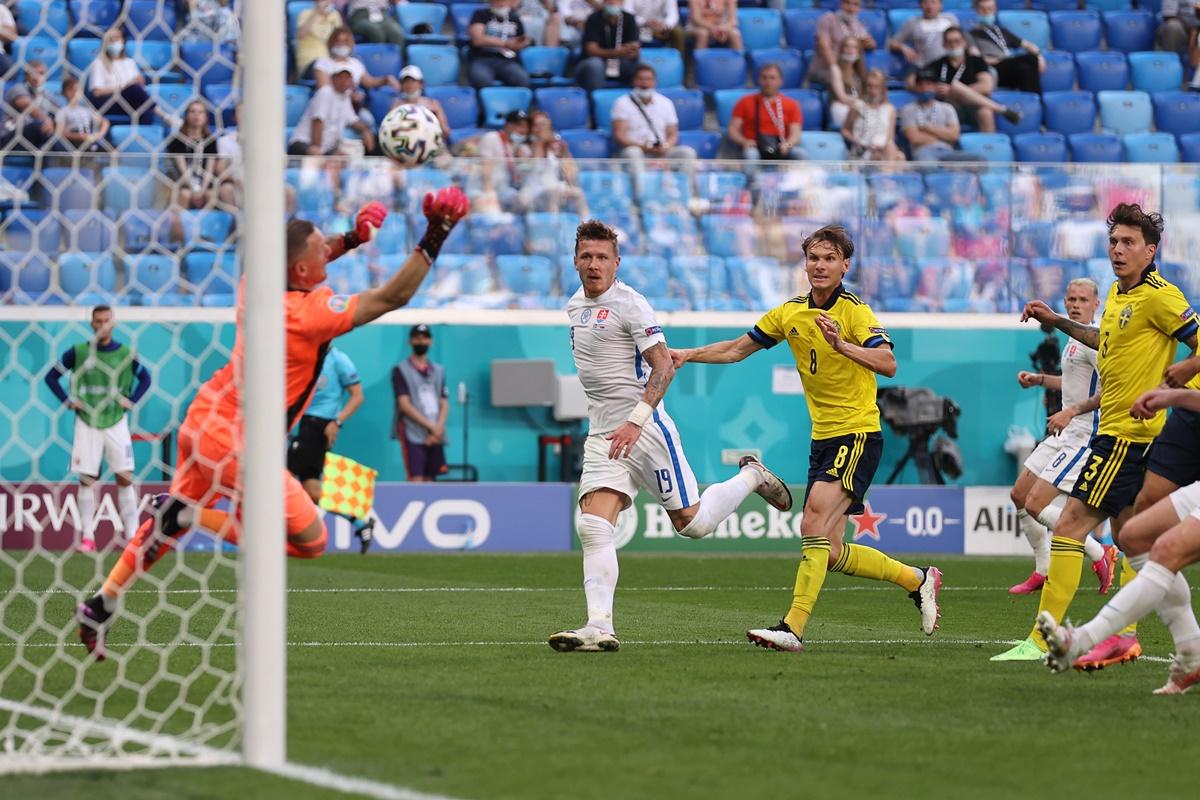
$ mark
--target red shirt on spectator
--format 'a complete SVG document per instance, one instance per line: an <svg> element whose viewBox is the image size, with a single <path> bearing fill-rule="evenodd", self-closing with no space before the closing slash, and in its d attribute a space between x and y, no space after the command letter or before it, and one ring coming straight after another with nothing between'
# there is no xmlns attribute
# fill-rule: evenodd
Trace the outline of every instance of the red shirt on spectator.
<svg viewBox="0 0 1200 800"><path fill-rule="evenodd" d="M741 97L734 107L732 116L742 119L742 135L750 140L754 140L759 133L759 125L764 135L786 138L788 128L793 123L802 125L803 117L798 103L793 99L780 94L766 102L761 92ZM784 130L779 130L772 117L778 117L781 107ZM757 126L756 123L756 104L757 108Z"/></svg>

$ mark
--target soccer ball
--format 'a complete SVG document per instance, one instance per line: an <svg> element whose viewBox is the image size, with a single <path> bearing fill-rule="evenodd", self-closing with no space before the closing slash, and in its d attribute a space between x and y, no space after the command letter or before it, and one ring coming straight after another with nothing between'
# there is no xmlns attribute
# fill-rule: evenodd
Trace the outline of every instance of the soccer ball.
<svg viewBox="0 0 1200 800"><path fill-rule="evenodd" d="M403 104L392 109L384 118L379 128L378 140L380 148L385 155L406 168L419 166L439 154L443 148L441 127L435 115L426 107L414 104Z"/></svg>

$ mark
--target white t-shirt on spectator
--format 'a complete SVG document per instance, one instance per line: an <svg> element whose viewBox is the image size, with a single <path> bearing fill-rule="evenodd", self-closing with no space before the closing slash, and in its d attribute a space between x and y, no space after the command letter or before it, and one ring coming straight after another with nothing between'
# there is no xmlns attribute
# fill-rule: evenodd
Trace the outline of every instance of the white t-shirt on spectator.
<svg viewBox="0 0 1200 800"><path fill-rule="evenodd" d="M331 57L321 57L313 65L313 69L324 73L331 78L340 70L349 70L355 85L359 87L362 77L366 72L365 67L361 61L354 57L338 60Z"/></svg>
<svg viewBox="0 0 1200 800"><path fill-rule="evenodd" d="M134 59L127 56L107 61L102 58L97 58L89 68L87 84L91 91L117 91L134 82L142 75Z"/></svg>
<svg viewBox="0 0 1200 800"><path fill-rule="evenodd" d="M672 102L664 96L655 92L650 102L642 104L646 117L636 106L632 94L621 96L614 104L612 111L612 121L622 120L627 123L627 138L640 145L652 145L656 141L661 143L666 141L666 131L668 126L679 125L676 110Z"/></svg>
<svg viewBox="0 0 1200 800"><path fill-rule="evenodd" d="M12 12L7 5L0 4L0 27L11 27L15 29L17 27L15 19Z"/></svg>
<svg viewBox="0 0 1200 800"><path fill-rule="evenodd" d="M241 153L241 149L236 128L225 132L217 140L217 155L220 157L235 160L240 159Z"/></svg>
<svg viewBox="0 0 1200 800"><path fill-rule="evenodd" d="M959 24L956 16L948 12L943 12L934 18L929 20L922 15L912 17L905 21L895 38L899 42L908 43L918 52L921 64L927 64L946 55L942 36L946 29Z"/></svg>
<svg viewBox="0 0 1200 800"><path fill-rule="evenodd" d="M359 10L365 10L381 15L387 11L390 5L389 0L349 0L345 9L347 16Z"/></svg>
<svg viewBox="0 0 1200 800"><path fill-rule="evenodd" d="M330 84L317 90L314 94L294 130L291 142L304 142L318 145L322 153L326 153L336 148L341 143L344 128L356 122L357 118L349 94L339 94ZM312 122L318 119L324 123L321 142L311 141Z"/></svg>
<svg viewBox="0 0 1200 800"><path fill-rule="evenodd" d="M679 23L678 0L624 0L623 6L624 10L634 15L641 33L643 28L648 28L649 21L654 20L660 21L669 28L675 28Z"/></svg>

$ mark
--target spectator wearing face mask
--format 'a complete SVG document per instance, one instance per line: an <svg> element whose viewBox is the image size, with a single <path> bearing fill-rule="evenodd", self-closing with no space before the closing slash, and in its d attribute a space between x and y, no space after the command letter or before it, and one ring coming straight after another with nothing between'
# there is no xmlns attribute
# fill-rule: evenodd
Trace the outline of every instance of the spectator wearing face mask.
<svg viewBox="0 0 1200 800"><path fill-rule="evenodd" d="M921 15L907 19L889 42L889 48L894 52L902 54L907 62L913 66L920 67L942 57L945 53L943 34L946 29L959 24L955 15L943 11L942 0L920 0Z"/></svg>
<svg viewBox="0 0 1200 800"><path fill-rule="evenodd" d="M333 33L344 26L344 22L332 0L317 0L316 5L303 11L298 18L295 42L295 59L297 72L303 79L310 76L312 66L320 59L330 57L329 41Z"/></svg>
<svg viewBox="0 0 1200 800"><path fill-rule="evenodd" d="M135 124L144 125L152 124L156 116L170 123L170 117L158 108L145 89L145 79L135 61L125 53L125 36L120 28L113 27L104 34L101 50L87 71L87 83L90 101L105 116L129 116Z"/></svg>
<svg viewBox="0 0 1200 800"><path fill-rule="evenodd" d="M335 72L330 82L315 92L294 130L288 149L288 155L333 155L338 153L342 146L344 130L348 127L357 131L361 136L364 149L369 152L375 149L374 129L362 122L355 113L351 99L354 86L353 77L349 69L343 68Z"/></svg>
<svg viewBox="0 0 1200 800"><path fill-rule="evenodd" d="M896 109L889 101L887 93L887 75L876 68L867 73L863 95L854 101L840 131L848 145L851 157L863 160L896 162L905 161L905 156L894 141L894 133L896 126Z"/></svg>
<svg viewBox="0 0 1200 800"><path fill-rule="evenodd" d="M374 89L384 85L399 91L401 85L395 76L375 76L370 74L361 60L354 56L354 36L350 29L344 27L336 30L331 34L328 43L330 55L317 60L312 67L312 74L318 89L327 85L335 72L344 69L350 71L353 81L351 100L357 114L365 125L372 126L376 123L368 107L365 94L361 89Z"/></svg>
<svg viewBox="0 0 1200 800"><path fill-rule="evenodd" d="M915 77L916 102L905 105L900 111L900 126L910 146L914 161L937 161L954 153L960 137L960 128L958 116L953 106L938 99L935 91L938 81L936 72L931 68L920 69Z"/></svg>
<svg viewBox="0 0 1200 800"><path fill-rule="evenodd" d="M526 35L520 16L513 11L511 0L490 0L489 8L476 10L471 18L468 30L470 41L467 69L467 81L477 89L489 86L496 80L507 86L530 87L530 79L519 59L518 52L531 45L533 41Z"/></svg>
<svg viewBox="0 0 1200 800"><path fill-rule="evenodd" d="M494 193L497 208L510 208L516 199L516 187L519 181L514 159L519 157L521 147L529 142L531 126L529 114L523 110L514 110L507 114L504 125L499 131L491 131L478 138L477 154L483 162L481 173L484 192Z"/></svg>
<svg viewBox="0 0 1200 800"><path fill-rule="evenodd" d="M800 145L803 127L803 115L798 103L793 99L781 94L782 70L777 64L771 63L760 67L758 79L760 93L745 95L735 104L729 124L728 137L740 150L745 160L800 160L805 157Z"/></svg>
<svg viewBox="0 0 1200 800"><path fill-rule="evenodd" d="M877 44L859 18L862 0L841 0L839 10L827 12L818 19L816 34L816 48L808 72L808 82L823 85L829 85L831 68L837 64L843 43L849 38L857 41L861 51L869 51L876 48Z"/></svg>
<svg viewBox="0 0 1200 800"><path fill-rule="evenodd" d="M14 133L22 149L37 150L51 149L56 150L65 149L62 143L54 138L56 130L54 117L58 110L58 104L44 88L46 65L38 58L25 63L24 80L11 83L4 96L7 106L16 113Z"/></svg>
<svg viewBox="0 0 1200 800"><path fill-rule="evenodd" d="M1013 124L1019 123L1022 117L1019 111L1010 109L991 99L990 94L994 87L994 79L986 63L980 57L966 53L966 38L960 27L953 26L944 31L945 56L926 66L936 77L935 93L939 99L954 106L958 114L960 123L973 125L983 132L995 132L995 115L1000 114Z"/></svg>
<svg viewBox="0 0 1200 800"><path fill-rule="evenodd" d="M620 157L640 162L645 157L694 159L697 155L692 148L679 145L678 120L676 110L671 100L656 91L656 72L652 66L643 64L638 67L633 79L633 91L617 99L612 109L612 135L620 150Z"/></svg>
<svg viewBox="0 0 1200 800"><path fill-rule="evenodd" d="M392 105L413 104L422 106L430 110L437 118L441 127L444 140L449 141L450 127L443 108L438 100L423 95L424 85L423 72L419 66L411 64L404 67L400 73L400 95Z"/></svg>
<svg viewBox="0 0 1200 800"><path fill-rule="evenodd" d="M975 0L974 6L978 19L978 25L970 31L970 43L983 59L996 74L998 87L1041 94L1041 74L1045 69L1045 60L1036 43L1022 39L1010 30L999 25L996 20L997 0ZM1018 49L1026 51L1019 54Z"/></svg>
<svg viewBox="0 0 1200 800"><path fill-rule="evenodd" d="M838 55L838 61L835 67L829 71L831 102L829 108L831 126L840 127L845 120L850 108L864 92L867 75L866 64L862 55L860 42L856 38L848 37L842 40Z"/></svg>

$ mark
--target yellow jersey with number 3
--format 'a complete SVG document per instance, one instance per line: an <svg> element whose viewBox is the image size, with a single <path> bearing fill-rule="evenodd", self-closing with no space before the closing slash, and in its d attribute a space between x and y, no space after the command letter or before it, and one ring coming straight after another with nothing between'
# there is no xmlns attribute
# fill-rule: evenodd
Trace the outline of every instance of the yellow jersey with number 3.
<svg viewBox="0 0 1200 800"><path fill-rule="evenodd" d="M1162 278L1152 265L1144 273L1139 283L1127 292L1120 291L1117 281L1113 283L1106 300L1099 330L1097 366L1103 386L1098 433L1139 443L1151 442L1163 428L1167 414L1162 411L1149 420L1137 420L1130 415L1130 409L1139 396L1162 383L1165 370L1175 359L1177 344L1197 334L1198 317L1181 290Z"/></svg>
<svg viewBox="0 0 1200 800"><path fill-rule="evenodd" d="M879 411L876 402L876 376L874 372L838 353L828 344L816 322L818 315L827 314L838 324L843 340L865 347L893 346L892 340L868 305L839 285L825 306L814 305L810 296L796 297L767 312L747 334L757 343L768 349L785 339L795 360L802 382L812 423L812 439L821 439L880 430Z"/></svg>

